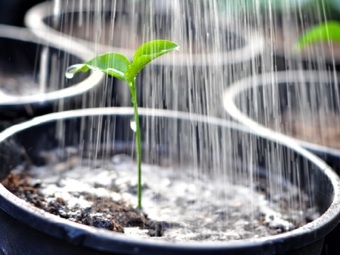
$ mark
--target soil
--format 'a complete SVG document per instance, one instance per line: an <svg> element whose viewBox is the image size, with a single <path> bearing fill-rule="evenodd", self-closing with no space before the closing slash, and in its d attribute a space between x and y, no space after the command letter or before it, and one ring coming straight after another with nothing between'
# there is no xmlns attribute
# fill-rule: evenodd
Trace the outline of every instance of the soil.
<svg viewBox="0 0 340 255"><path fill-rule="evenodd" d="M150 230L148 233L150 236L161 235L162 231L161 224L150 220L145 214L125 203L118 202L106 197L98 197L86 192L81 192L74 196L82 197L86 200L92 201L92 205L83 210L76 205L74 208L68 207L67 203L61 196L51 200L47 199L40 189L41 183L38 182L33 185L30 183L30 179L24 175L10 174L2 183L7 189L20 198L47 212L67 219L71 221L87 225L114 231L124 233L124 228L129 227L137 227Z"/></svg>
<svg viewBox="0 0 340 255"><path fill-rule="evenodd" d="M295 229L315 219L319 214L316 208L310 205L306 196L300 193L296 188L290 187L281 194L269 195L267 181L259 181L254 188L228 183L222 178L214 179L208 176L201 176L175 171L171 169L143 164L143 206L145 211L141 212L135 209L136 203L136 181L135 164L129 155L116 155L110 160L87 161L76 157L70 157L67 162L61 162L45 167L33 167L27 172L24 166L13 171L2 183L6 188L19 197L39 208L51 213L75 222L106 229L127 235L140 238L150 238L171 241L222 241L254 238L277 234Z"/></svg>

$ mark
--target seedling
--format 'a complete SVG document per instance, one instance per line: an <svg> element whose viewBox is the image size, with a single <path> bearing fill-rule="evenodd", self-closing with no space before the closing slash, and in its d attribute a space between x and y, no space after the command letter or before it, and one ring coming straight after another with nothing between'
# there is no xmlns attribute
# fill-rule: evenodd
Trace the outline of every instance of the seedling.
<svg viewBox="0 0 340 255"><path fill-rule="evenodd" d="M340 23L338 22L333 21L329 21L315 26L311 28L304 33L302 35L298 40L295 46L296 51L297 50L301 50L306 47L314 43L321 42L333 41L337 43L340 43Z"/></svg>
<svg viewBox="0 0 340 255"><path fill-rule="evenodd" d="M134 120L135 122L132 128L136 135L136 148L137 170L138 181L137 184L138 209L142 209L142 177L141 162L142 158L141 145L141 137L139 120L136 84L136 78L139 72L149 63L153 60L165 54L178 49L179 47L176 43L166 40L153 40L141 45L135 52L132 62L124 55L117 53L108 53L101 55L99 55L88 61L81 64L76 64L69 67L68 68L65 74L67 78L72 78L77 73L82 72L86 72L90 70L94 70L103 72L111 76L124 81L128 84L131 96L131 100L134 110Z"/></svg>

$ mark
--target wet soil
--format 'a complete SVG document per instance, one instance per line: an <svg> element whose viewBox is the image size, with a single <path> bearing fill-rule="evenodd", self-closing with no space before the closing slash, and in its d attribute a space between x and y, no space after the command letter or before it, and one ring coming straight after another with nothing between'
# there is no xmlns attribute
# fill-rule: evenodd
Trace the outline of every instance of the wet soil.
<svg viewBox="0 0 340 255"><path fill-rule="evenodd" d="M7 189L20 198L47 212L78 223L104 229L110 230L116 232L124 233L124 227L138 227L143 229L147 229L150 236L162 235L162 224L151 220L145 214L125 203L117 202L109 198L93 196L93 194L83 192L78 194L79 196L83 196L86 200L93 201L92 205L84 209L80 207L71 208L67 206L67 202L61 197L55 197L55 199L48 201L43 193L39 190L41 183L30 184L28 176L13 174L11 174L1 182Z"/></svg>
<svg viewBox="0 0 340 255"><path fill-rule="evenodd" d="M186 173L167 168L144 164L143 169L143 212L136 209L136 181L135 162L127 155L116 155L109 160L91 162L71 156L66 162L58 162L54 165L39 167L33 167L28 171L24 168L14 170L2 183L6 188L20 198L47 212L54 214L71 221L113 231L137 238L150 238L174 242L207 241L221 241L249 239L273 235L293 230L313 220L319 216L316 208L310 204L308 197L295 188L290 186L282 189L282 194L270 194L266 180L259 180L251 187L243 186L229 183L222 178L213 179L203 175L199 177L193 172Z"/></svg>

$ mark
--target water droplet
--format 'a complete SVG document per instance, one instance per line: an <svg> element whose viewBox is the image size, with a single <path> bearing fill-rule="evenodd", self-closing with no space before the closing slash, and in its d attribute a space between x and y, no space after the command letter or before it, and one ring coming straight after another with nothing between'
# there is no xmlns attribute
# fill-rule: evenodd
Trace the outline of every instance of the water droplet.
<svg viewBox="0 0 340 255"><path fill-rule="evenodd" d="M40 66L39 79L39 83L40 93L42 93L42 94L46 92L47 82L48 84L49 71L48 64L50 60L49 59L50 54L49 49L49 47L43 47L40 57ZM52 69L51 71L53 71Z"/></svg>
<svg viewBox="0 0 340 255"><path fill-rule="evenodd" d="M73 65L69 67L68 67L65 73L65 77L69 79L72 79L73 78L75 73L85 65L82 64L75 64L77 65Z"/></svg>
<svg viewBox="0 0 340 255"><path fill-rule="evenodd" d="M66 72L65 75L66 78L71 79L74 77L74 73L68 72Z"/></svg>
<svg viewBox="0 0 340 255"><path fill-rule="evenodd" d="M136 132L136 123L133 119L130 123L130 128L134 131L132 132Z"/></svg>

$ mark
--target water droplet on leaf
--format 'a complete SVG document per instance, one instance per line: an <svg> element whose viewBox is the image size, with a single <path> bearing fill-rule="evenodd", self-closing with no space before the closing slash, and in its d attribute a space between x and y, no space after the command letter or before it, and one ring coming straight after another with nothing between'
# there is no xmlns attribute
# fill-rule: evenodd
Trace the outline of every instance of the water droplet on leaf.
<svg viewBox="0 0 340 255"><path fill-rule="evenodd" d="M79 71L77 70L79 70L85 65L81 64L77 64L75 65L69 66L66 71L65 73L65 77L69 79L71 79L75 76L73 75Z"/></svg>
<svg viewBox="0 0 340 255"><path fill-rule="evenodd" d="M130 123L130 128L134 131L132 132L136 132L136 123L133 119Z"/></svg>

